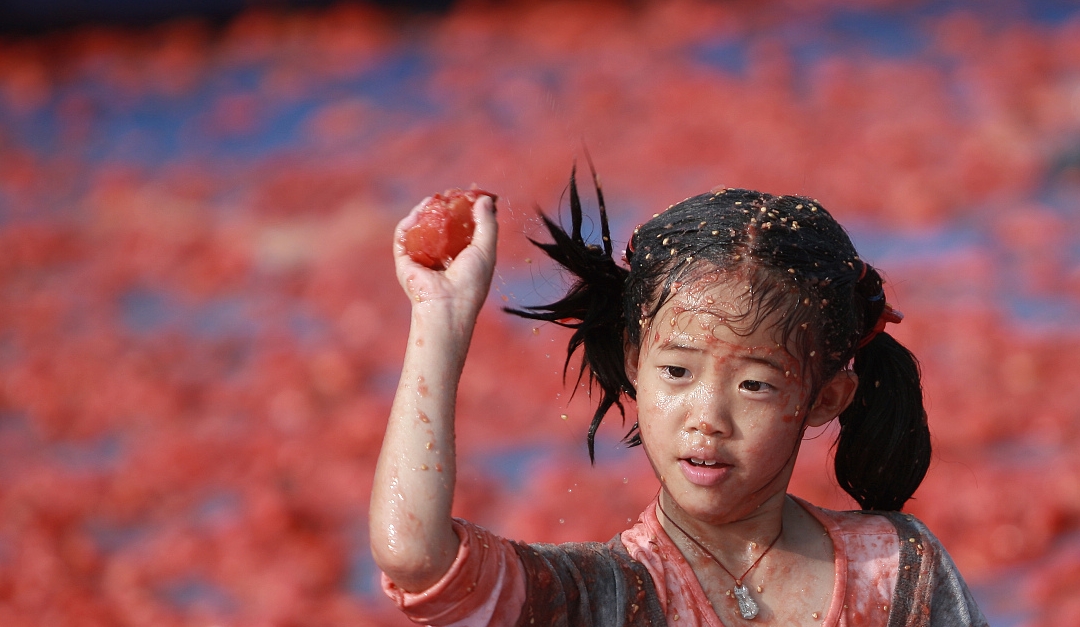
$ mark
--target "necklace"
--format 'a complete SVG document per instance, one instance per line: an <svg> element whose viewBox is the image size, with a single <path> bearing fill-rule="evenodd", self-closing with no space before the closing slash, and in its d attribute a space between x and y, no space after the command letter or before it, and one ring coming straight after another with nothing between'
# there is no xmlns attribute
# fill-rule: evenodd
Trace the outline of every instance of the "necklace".
<svg viewBox="0 0 1080 627"><path fill-rule="evenodd" d="M783 523L782 519L779 533L766 548L742 574L739 578L734 575L721 563L719 559L700 542L685 530L663 510L658 497L657 506L666 519L688 539L700 549L728 575L734 580L735 585L732 591L737 600L741 617L747 620L753 620L759 613L759 607L750 595L748 588L743 584L743 580L758 564L762 559L776 544L783 532Z"/></svg>

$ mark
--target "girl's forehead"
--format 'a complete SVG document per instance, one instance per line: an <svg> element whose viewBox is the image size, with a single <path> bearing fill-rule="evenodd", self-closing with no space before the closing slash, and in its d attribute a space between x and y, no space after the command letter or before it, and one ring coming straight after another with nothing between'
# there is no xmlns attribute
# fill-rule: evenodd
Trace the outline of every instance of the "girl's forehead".
<svg viewBox="0 0 1080 627"><path fill-rule="evenodd" d="M673 282L670 295L657 312L656 318L678 315L686 312L721 316L727 319L744 318L754 313L754 290L751 281L742 273L735 273L714 271L694 278L686 282Z"/></svg>
<svg viewBox="0 0 1080 627"><path fill-rule="evenodd" d="M659 309L650 326L652 332L646 341L650 343L668 342L678 335L688 341L714 339L747 348L754 347L787 351L778 339L780 335L777 323L781 317L779 313L760 311L752 283L739 273L711 273L684 284L672 284L672 294Z"/></svg>

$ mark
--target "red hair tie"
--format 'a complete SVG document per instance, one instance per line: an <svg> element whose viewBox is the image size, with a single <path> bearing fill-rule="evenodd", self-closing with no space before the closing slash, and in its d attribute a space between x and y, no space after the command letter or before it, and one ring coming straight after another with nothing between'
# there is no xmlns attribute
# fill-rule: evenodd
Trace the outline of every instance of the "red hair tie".
<svg viewBox="0 0 1080 627"><path fill-rule="evenodd" d="M886 303L882 312L873 328L857 345L857 350L862 348L874 339L877 335L883 331L887 323L899 324L904 318L903 313Z"/></svg>

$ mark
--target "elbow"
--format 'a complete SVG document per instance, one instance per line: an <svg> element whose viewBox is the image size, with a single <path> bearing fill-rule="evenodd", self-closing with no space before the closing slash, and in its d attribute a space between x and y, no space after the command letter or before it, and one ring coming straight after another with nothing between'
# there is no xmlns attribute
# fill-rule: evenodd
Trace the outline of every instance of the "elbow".
<svg viewBox="0 0 1080 627"><path fill-rule="evenodd" d="M454 537L451 545L446 543L404 542L394 532L392 525L389 530L385 529L379 534L373 528L370 537L370 546L373 559L382 572L398 587L409 592L417 592L427 589L439 581L449 569L456 557L458 546L458 538L451 529L450 535Z"/></svg>
<svg viewBox="0 0 1080 627"><path fill-rule="evenodd" d="M375 562L390 581L397 587L407 592L415 593L424 591L432 586L440 580L443 573L436 572L431 565L431 560L404 560L396 556L389 560L384 557L375 557Z"/></svg>
<svg viewBox="0 0 1080 627"><path fill-rule="evenodd" d="M396 583L400 583L399 578L403 576L407 577L415 573L420 573L430 568L431 559L421 550L414 548L400 546L384 536L382 538L372 533L370 549L375 564Z"/></svg>

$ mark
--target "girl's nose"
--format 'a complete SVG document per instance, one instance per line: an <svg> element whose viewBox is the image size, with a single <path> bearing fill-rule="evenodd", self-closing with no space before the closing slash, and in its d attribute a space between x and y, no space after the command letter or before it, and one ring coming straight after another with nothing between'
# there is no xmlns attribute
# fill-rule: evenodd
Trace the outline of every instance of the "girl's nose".
<svg viewBox="0 0 1080 627"><path fill-rule="evenodd" d="M731 434L730 422L713 417L701 417L699 416L696 421L692 419L690 422L690 430L700 433L706 436L710 436L723 437Z"/></svg>
<svg viewBox="0 0 1080 627"><path fill-rule="evenodd" d="M726 436L732 434L732 422L729 410L726 403L721 402L717 395L707 392L701 395L688 417L687 424L688 430L697 432L707 436Z"/></svg>

